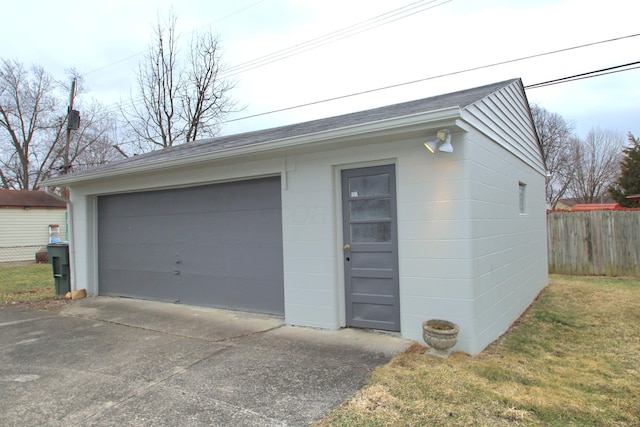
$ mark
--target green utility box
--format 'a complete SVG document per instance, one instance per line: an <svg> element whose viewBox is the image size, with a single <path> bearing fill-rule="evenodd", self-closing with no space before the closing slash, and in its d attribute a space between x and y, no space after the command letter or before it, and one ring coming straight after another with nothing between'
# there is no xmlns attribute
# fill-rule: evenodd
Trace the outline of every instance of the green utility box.
<svg viewBox="0 0 640 427"><path fill-rule="evenodd" d="M68 243L50 243L47 247L49 263L52 265L53 275L55 282L55 289L56 295L64 295L71 290L70 281L70 272L69 249Z"/></svg>

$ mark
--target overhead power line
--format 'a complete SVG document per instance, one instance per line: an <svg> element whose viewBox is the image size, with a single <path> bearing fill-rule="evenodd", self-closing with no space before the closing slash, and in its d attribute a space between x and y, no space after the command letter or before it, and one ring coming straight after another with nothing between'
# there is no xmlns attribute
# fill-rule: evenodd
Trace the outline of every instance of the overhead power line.
<svg viewBox="0 0 640 427"><path fill-rule="evenodd" d="M394 9L360 22L289 47L255 59L233 66L225 70L224 77L228 77L276 62L320 47L379 27L417 14L426 11L453 1L453 0L422 0Z"/></svg>
<svg viewBox="0 0 640 427"><path fill-rule="evenodd" d="M565 77L539 83L524 86L525 89L534 89L557 84L568 83L573 81L604 76L610 74L640 69L640 61L630 63L621 65ZM280 109L229 120L221 122L223 124L257 117L309 106L359 95L360 94L372 92L389 88L385 87L368 91L327 99ZM121 143L124 144L131 142L131 141Z"/></svg>
<svg viewBox="0 0 640 427"><path fill-rule="evenodd" d="M221 123L229 123L281 112L343 99L400 87L451 76L494 67L560 53L622 40L640 36L640 33L604 40L546 52L517 58L465 69L446 73L427 77L419 79L376 88L353 93L325 99L319 100L297 105L255 114L225 121ZM537 84L542 85L543 83Z"/></svg>
<svg viewBox="0 0 640 427"><path fill-rule="evenodd" d="M640 69L640 61L636 61L629 63L578 74L524 86L525 89L534 89L547 86L575 81L590 78L600 77L605 75L638 69ZM311 102L269 111L242 117L221 122L222 124L234 122L277 113L319 104L347 98L401 86L446 76L445 75L431 77L424 79L369 90ZM124 145L129 142L123 142ZM458 72L451 74L457 74Z"/></svg>
<svg viewBox="0 0 640 427"><path fill-rule="evenodd" d="M633 62L592 71L574 75L556 79L538 83L524 86L527 89L533 89L563 83L590 78L599 77L601 76L640 68L640 61Z"/></svg>
<svg viewBox="0 0 640 427"><path fill-rule="evenodd" d="M420 13L448 3L454 0L420 0L401 7L394 9L360 22L289 47L251 60L225 69L219 78L227 78L306 52L323 46L379 27ZM144 52L142 52L116 62L122 62L132 58ZM119 104L106 108L114 111L119 108ZM219 21L242 11L242 9L221 19ZM132 105L135 100L129 100L124 103ZM255 6L258 2L248 7ZM105 66L97 70L109 67Z"/></svg>

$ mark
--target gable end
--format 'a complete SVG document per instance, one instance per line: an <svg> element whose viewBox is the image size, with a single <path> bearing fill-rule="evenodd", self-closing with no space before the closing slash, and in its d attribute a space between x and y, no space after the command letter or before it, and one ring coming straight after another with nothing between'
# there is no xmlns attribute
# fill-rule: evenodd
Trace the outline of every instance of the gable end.
<svg viewBox="0 0 640 427"><path fill-rule="evenodd" d="M522 83L519 79L511 84L464 108L463 117L469 123L540 173L545 175L545 168L537 136Z"/></svg>

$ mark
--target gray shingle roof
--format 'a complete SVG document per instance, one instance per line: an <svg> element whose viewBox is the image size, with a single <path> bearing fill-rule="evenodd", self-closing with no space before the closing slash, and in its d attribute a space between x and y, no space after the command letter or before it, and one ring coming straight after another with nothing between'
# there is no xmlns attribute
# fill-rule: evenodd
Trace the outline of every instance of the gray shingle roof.
<svg viewBox="0 0 640 427"><path fill-rule="evenodd" d="M122 168L128 169L184 157L189 157L262 143L307 135L390 119L454 107L464 108L519 80L518 78L460 91L373 109L268 129L201 140L139 155L93 168L68 174L65 178L79 179L103 172L113 171Z"/></svg>

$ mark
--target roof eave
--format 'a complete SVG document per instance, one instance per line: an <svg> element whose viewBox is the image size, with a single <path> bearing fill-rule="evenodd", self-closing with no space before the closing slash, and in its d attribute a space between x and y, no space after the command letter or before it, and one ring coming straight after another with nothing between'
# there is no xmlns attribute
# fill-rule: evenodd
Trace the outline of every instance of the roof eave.
<svg viewBox="0 0 640 427"><path fill-rule="evenodd" d="M173 159L160 162L128 165L116 169L98 170L75 177L73 175L56 177L46 180L43 185L49 187L67 186L71 184L131 174L135 174L188 166L209 161L230 159L264 152L299 148L312 144L316 147L331 144L335 144L345 140L362 139L366 136L377 135L391 135L401 133L406 130L420 128L427 129L436 127L445 122L456 124L461 116L461 109L457 106L436 110L338 128L307 134L262 142L250 145L217 150L204 154L195 154L183 156L178 155Z"/></svg>

